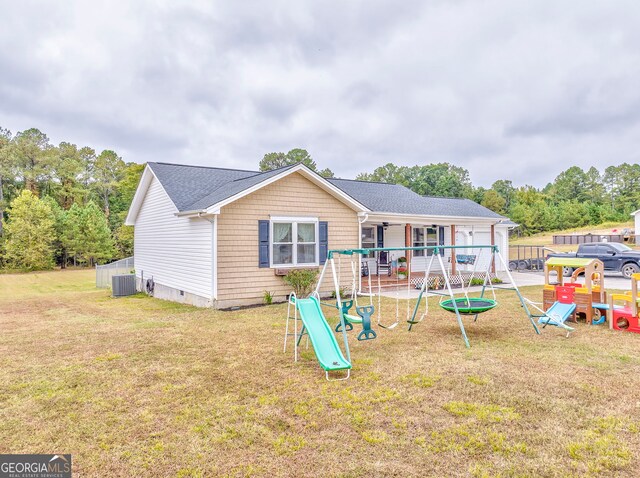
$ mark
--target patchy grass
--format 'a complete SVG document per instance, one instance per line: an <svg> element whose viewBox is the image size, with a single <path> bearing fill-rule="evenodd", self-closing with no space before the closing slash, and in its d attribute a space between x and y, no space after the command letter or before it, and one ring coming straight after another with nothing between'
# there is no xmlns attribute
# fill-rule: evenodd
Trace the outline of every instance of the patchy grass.
<svg viewBox="0 0 640 478"><path fill-rule="evenodd" d="M378 329L378 339L359 343L351 332L352 380L327 383L311 348L303 349L299 363L282 350L286 304L231 312L203 310L139 296L115 300L93 286L93 270L0 275L0 453L72 452L77 476L166 476L170 477L241 476L542 476L640 476L640 336L581 324L569 339L553 328L535 336L513 295L499 290L499 307L482 315L477 323L464 319L472 348L464 348L455 320L432 303L429 316L410 333L400 326L392 331ZM395 315L395 301L383 301L385 315ZM539 301L540 288L529 288L524 294Z"/></svg>
<svg viewBox="0 0 640 478"><path fill-rule="evenodd" d="M482 421L499 422L519 419L521 417L510 407L503 407L496 405L485 405L455 401L444 404L443 408L450 413L457 416L472 417Z"/></svg>
<svg viewBox="0 0 640 478"><path fill-rule="evenodd" d="M427 375L417 372L418 373L412 373L401 377L402 381L410 383L418 387L425 388L429 388L434 386L436 382L442 378L437 375Z"/></svg>
<svg viewBox="0 0 640 478"><path fill-rule="evenodd" d="M477 385L482 386L486 385L490 383L490 377L480 376L471 375L467 377L467 380L471 383Z"/></svg>

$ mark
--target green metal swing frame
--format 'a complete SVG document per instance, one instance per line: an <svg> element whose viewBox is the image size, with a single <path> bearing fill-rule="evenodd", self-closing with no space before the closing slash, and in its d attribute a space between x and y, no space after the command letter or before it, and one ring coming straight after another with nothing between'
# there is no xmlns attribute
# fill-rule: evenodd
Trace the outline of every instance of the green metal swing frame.
<svg viewBox="0 0 640 478"><path fill-rule="evenodd" d="M432 251L429 269L436 256L444 276L447 293L428 290L428 284L424 283L418 296L411 319L406 321L410 324L408 328L409 332L416 323L415 319L423 296L427 300L430 295L437 295L449 297L451 308L450 312L454 312L466 347L470 347L470 345L462 319L462 315L474 315L475 322L480 314L487 310L472 310L468 308L458 306L458 302L454 296L450 281L442 260L442 256L446 250L454 250L463 249L468 250L489 249L492 255L492 262L497 257L500 261L509 279L510 287L491 286L495 289L509 290L515 292L536 334L541 334L534 320L537 316L531 313L526 301L516 284L505 261L496 245L474 245L454 246L436 245L438 246L371 248L341 249L333 249L328 251L326 260L316 287L316 293L319 293L321 283L329 265L332 271L337 304L341 304L340 291L340 285L337 277L334 256L339 255L349 255L357 254L364 256L372 252L387 251ZM340 319L342 326L343 338L348 358L349 350L344 323L349 320L345 318L344 312L340 309ZM487 287L486 280L483 285L479 299L486 301L493 301L484 297ZM490 308L496 307L497 303Z"/></svg>

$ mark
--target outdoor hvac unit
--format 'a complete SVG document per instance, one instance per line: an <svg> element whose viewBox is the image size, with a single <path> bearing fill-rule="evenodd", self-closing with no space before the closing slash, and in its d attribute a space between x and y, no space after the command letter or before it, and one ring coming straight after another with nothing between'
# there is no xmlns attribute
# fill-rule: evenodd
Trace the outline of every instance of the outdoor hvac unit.
<svg viewBox="0 0 640 478"><path fill-rule="evenodd" d="M112 278L112 293L113 297L121 297L128 296L132 295L136 293L136 276L133 274L128 274L126 275L114 275Z"/></svg>

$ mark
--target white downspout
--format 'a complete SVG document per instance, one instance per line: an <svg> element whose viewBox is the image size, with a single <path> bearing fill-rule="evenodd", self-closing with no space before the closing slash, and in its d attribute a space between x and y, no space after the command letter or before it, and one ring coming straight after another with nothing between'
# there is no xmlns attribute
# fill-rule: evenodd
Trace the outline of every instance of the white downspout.
<svg viewBox="0 0 640 478"><path fill-rule="evenodd" d="M218 257L218 233L217 235L218 227L218 215L215 215L211 218L206 218L212 225L211 257L212 264L211 267L211 278L212 282L211 289L212 306L217 301L218 291L218 279L217 275L218 267L217 261ZM202 212L197 215L202 218Z"/></svg>
<svg viewBox="0 0 640 478"><path fill-rule="evenodd" d="M368 214L364 212L364 216L358 217L358 248L361 249L362 247L362 224L368 220ZM358 289L357 293L361 293L362 289L362 272L358 276ZM361 261L363 259L361 255ZM367 266L368 268L368 263Z"/></svg>

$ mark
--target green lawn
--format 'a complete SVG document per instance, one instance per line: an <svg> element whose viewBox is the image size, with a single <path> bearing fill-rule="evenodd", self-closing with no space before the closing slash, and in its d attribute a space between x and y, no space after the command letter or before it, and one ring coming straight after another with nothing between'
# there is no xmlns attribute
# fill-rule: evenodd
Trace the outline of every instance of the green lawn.
<svg viewBox="0 0 640 478"><path fill-rule="evenodd" d="M304 350L299 364L281 350L286 306L276 305L234 312L202 310L144 297L112 299L106 291L93 289L93 270L0 276L0 453L72 453L75 476L125 477L136 476L362 476L640 476L640 335L610 331L603 327L580 324L570 339L554 328L536 337L511 293L499 293L500 306L481 316L478 324L466 321L472 349L465 349L454 319L431 303L430 315L409 334L404 327L380 331L376 341L350 342L354 368L351 381L327 383L311 349ZM540 299L540 288L525 290L532 299ZM387 318L395 304L387 300Z"/></svg>

